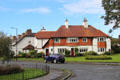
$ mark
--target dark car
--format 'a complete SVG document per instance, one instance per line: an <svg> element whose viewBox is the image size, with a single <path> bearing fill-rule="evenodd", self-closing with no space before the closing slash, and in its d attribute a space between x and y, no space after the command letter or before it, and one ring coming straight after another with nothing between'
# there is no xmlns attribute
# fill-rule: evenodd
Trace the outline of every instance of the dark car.
<svg viewBox="0 0 120 80"><path fill-rule="evenodd" d="M59 54L53 54L49 56L45 56L45 58L44 62L47 63L48 61L52 63L58 63L59 62L64 63L65 61L65 59L63 55Z"/></svg>

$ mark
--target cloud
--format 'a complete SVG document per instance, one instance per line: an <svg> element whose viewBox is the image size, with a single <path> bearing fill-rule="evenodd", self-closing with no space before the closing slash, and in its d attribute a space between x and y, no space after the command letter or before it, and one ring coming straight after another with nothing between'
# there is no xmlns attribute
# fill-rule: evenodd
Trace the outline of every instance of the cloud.
<svg viewBox="0 0 120 80"><path fill-rule="evenodd" d="M39 7L41 8L34 8L24 9L20 11L23 13L41 13L46 14L51 12L50 9L43 7Z"/></svg>
<svg viewBox="0 0 120 80"><path fill-rule="evenodd" d="M101 6L101 0L80 0L78 1L73 3L65 4L64 3L62 10L65 12L63 13L70 14L104 14L104 11L102 7Z"/></svg>

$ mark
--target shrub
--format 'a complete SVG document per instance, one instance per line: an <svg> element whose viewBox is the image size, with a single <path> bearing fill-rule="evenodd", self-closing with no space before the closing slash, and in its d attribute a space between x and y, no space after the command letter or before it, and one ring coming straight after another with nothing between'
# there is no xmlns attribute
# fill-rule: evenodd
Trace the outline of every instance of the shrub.
<svg viewBox="0 0 120 80"><path fill-rule="evenodd" d="M74 56L83 56L85 54L83 53L79 53Z"/></svg>
<svg viewBox="0 0 120 80"><path fill-rule="evenodd" d="M107 51L103 53L106 55L111 55L111 52Z"/></svg>
<svg viewBox="0 0 120 80"><path fill-rule="evenodd" d="M29 53L26 53L25 57L27 58L31 58L33 56Z"/></svg>
<svg viewBox="0 0 120 80"><path fill-rule="evenodd" d="M104 56L100 55L102 56L88 56L84 59L89 60L111 60L113 58L108 56Z"/></svg>
<svg viewBox="0 0 120 80"><path fill-rule="evenodd" d="M66 49L65 50L65 56L68 57L70 56L70 50Z"/></svg>
<svg viewBox="0 0 120 80"><path fill-rule="evenodd" d="M80 53L78 52L78 48L75 48L75 56L79 56Z"/></svg>
<svg viewBox="0 0 120 80"><path fill-rule="evenodd" d="M113 54L117 53L120 53L120 47L116 46L112 46L112 51L115 53Z"/></svg>
<svg viewBox="0 0 120 80"><path fill-rule="evenodd" d="M85 51L84 56L91 55L99 55L97 53L93 51L88 51L90 52L86 52Z"/></svg>
<svg viewBox="0 0 120 80"><path fill-rule="evenodd" d="M35 55L37 52L37 50L30 50L29 53L31 55Z"/></svg>
<svg viewBox="0 0 120 80"><path fill-rule="evenodd" d="M41 51L41 52L36 54L36 57L39 58L46 56L45 55L45 53Z"/></svg>
<svg viewBox="0 0 120 80"><path fill-rule="evenodd" d="M16 64L11 64L13 65L1 65L0 68L0 75L3 75L16 73L23 72L24 70L25 69L21 66Z"/></svg>
<svg viewBox="0 0 120 80"><path fill-rule="evenodd" d="M19 53L17 56L18 57L26 57L26 54L28 53L20 52Z"/></svg>

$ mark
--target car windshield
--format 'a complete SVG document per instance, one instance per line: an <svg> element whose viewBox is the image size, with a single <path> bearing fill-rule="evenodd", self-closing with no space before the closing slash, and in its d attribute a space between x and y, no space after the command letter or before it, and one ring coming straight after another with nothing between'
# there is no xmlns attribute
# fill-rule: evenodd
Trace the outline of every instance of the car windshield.
<svg viewBox="0 0 120 80"><path fill-rule="evenodd" d="M60 54L51 54L53 55L49 55L52 56L60 56Z"/></svg>

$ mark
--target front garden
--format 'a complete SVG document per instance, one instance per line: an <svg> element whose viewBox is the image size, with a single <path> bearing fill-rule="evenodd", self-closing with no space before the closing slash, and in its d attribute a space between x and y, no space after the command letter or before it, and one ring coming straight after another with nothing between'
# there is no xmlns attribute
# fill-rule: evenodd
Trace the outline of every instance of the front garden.
<svg viewBox="0 0 120 80"><path fill-rule="evenodd" d="M15 64L3 64L5 65L0 65L0 80L27 80L35 78L40 77L49 73L49 66L45 65L37 64L36 65L26 64L21 65ZM28 67L23 67L23 66L27 66Z"/></svg>

